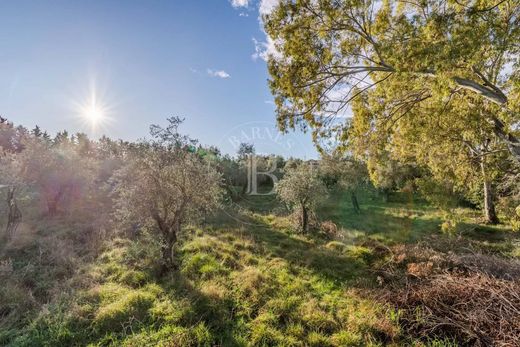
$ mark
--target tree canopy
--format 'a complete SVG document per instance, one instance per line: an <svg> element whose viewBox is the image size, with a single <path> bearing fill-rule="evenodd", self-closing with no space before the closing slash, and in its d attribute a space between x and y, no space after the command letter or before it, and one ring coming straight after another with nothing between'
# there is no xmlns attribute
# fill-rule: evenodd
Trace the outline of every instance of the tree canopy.
<svg viewBox="0 0 520 347"><path fill-rule="evenodd" d="M520 120L519 81L520 4L513 0L464 0L386 1L354 0L334 1L282 0L275 10L264 18L266 32L272 38L278 53L269 56L270 86L275 96L279 126L283 130L300 125L312 127L315 140L334 135L345 145L350 134L351 122L338 122L338 115L348 114L352 101L362 97L371 111L356 126L356 135L361 136L373 131L395 128L413 118L420 118L425 114L438 115L437 120L446 118L445 107L476 107L481 111L473 115L484 130L500 139L516 160L520 161L520 141L516 132ZM450 113L450 117L466 119L466 114ZM424 120L422 126L433 128L435 125Z"/></svg>
<svg viewBox="0 0 520 347"><path fill-rule="evenodd" d="M327 196L326 186L319 178L317 170L314 170L312 166L305 164L301 164L293 168L287 168L284 177L276 185L276 190L278 197L290 207L295 210L300 214L298 220L300 230L304 232L308 232L309 222L309 213L313 213L313 208Z"/></svg>
<svg viewBox="0 0 520 347"><path fill-rule="evenodd" d="M216 208L222 196L221 186L222 178L215 168L206 161L197 153L191 150L197 142L178 132L178 127L183 121L179 118L170 118L168 127L151 126L151 132L155 139L151 142L144 142L137 145L127 163L119 172L118 199L118 212L119 218L127 223L132 222L142 226L152 224L162 237L162 253L165 270L174 266L173 248L177 241L183 225L198 218L203 214Z"/></svg>

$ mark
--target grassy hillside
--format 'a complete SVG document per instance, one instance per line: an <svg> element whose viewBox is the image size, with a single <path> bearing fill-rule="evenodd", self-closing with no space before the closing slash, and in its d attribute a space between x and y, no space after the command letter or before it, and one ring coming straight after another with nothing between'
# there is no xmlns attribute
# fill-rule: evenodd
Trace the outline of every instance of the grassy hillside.
<svg viewBox="0 0 520 347"><path fill-rule="evenodd" d="M57 220L26 224L17 239L3 246L0 256L3 261L0 307L0 345L17 346L344 346L419 345L444 346L455 345L456 336L410 334L406 315L380 293L406 277L411 264L422 264L408 252L409 261L396 261L401 250L422 245L432 252L477 252L494 257L520 258L520 238L503 227L488 228L475 223L474 211L460 210L464 223L459 235L449 236L440 233L441 213L405 194L397 194L387 203L367 192L360 196L361 214L355 213L346 194L333 195L319 211L322 221L328 220L336 230L308 236L293 233L281 206L268 197L254 197L242 212L222 213L202 225L187 231L177 251L180 270L160 277L157 261L160 257L159 243L146 232L133 239L97 240L102 255L91 257L95 253L81 247L87 243L89 230L81 230L81 224L64 226L65 222ZM394 277L388 276L390 262Z"/></svg>

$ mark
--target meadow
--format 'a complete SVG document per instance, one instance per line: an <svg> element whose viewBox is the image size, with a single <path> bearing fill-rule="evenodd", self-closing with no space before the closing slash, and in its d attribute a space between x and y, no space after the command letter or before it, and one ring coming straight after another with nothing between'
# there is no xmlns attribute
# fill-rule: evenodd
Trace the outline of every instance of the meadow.
<svg viewBox="0 0 520 347"><path fill-rule="evenodd" d="M89 241L99 252L83 248L88 234L79 221L75 226L58 219L27 221L18 235L0 249L2 285L0 289L0 345L13 346L380 346L384 345L457 346L467 337L463 329L431 331L430 335L410 327L410 314L386 295L398 296L402 283L431 277L445 269L450 259L478 255L507 263L513 276L520 257L520 236L503 226L490 227L475 223L476 212L469 209L458 209L465 220L458 234L448 235L441 232L442 214L420 199L403 192L395 192L387 203L373 190L366 189L359 196L361 212L356 214L346 193L336 192L317 210L323 225L320 232L304 235L294 231L282 205L270 196L258 196L248 199L247 209L220 211L199 225L189 227L182 237L176 250L179 270L162 276L156 262L160 257L159 242L145 230L130 238Z"/></svg>

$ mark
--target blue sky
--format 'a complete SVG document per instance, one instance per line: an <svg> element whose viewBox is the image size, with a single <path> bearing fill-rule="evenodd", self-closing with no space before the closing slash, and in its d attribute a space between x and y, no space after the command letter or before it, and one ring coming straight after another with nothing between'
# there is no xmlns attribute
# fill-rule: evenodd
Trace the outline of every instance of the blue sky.
<svg viewBox="0 0 520 347"><path fill-rule="evenodd" d="M52 133L64 129L86 132L94 136L105 134L111 137L133 140L147 136L149 124L164 124L166 117L175 115L187 118L183 130L203 143L220 146L224 152L235 152L230 138L240 135L256 143L258 151L305 157L316 156L309 137L305 134L292 134L281 138L283 142L292 141L290 148L273 143L272 137L261 135L275 128L275 116L267 81L268 76L265 63L261 58L254 58L255 48L254 39L264 41L265 37L258 19L260 1L265 3L274 2L267 0L226 0L142 1L18 1L0 2L0 113L17 124L32 127L36 124ZM97 103L103 106L111 121L94 130L80 115L79 106L89 101L94 89Z"/></svg>

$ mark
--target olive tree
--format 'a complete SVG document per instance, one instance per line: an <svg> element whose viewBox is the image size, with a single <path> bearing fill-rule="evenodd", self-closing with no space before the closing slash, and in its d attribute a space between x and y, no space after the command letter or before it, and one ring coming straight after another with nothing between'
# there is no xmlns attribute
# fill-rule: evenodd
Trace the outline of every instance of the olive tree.
<svg viewBox="0 0 520 347"><path fill-rule="evenodd" d="M213 166L192 150L194 141L185 136L180 135L177 130L178 126L182 121L178 118L171 118L169 127L165 129L157 127L152 127L152 133L155 137L155 141L139 143L134 149L128 163L119 171L118 200L119 218L143 225L151 222L162 238L162 250L163 264L165 269L175 268L173 250L183 226L188 222L195 221L205 213L211 211L217 207L222 195L221 184L221 176Z"/></svg>
<svg viewBox="0 0 520 347"><path fill-rule="evenodd" d="M316 171L310 165L302 164L294 168L291 168L286 171L284 177L276 185L276 191L280 199L287 204L294 210L297 210L300 214L299 227L302 232L307 232L309 224L309 214L317 204L327 196L327 192L325 184L320 180Z"/></svg>
<svg viewBox="0 0 520 347"><path fill-rule="evenodd" d="M323 154L320 163L320 175L322 180L329 184L329 189L341 188L348 192L350 196L354 212L358 214L361 212L357 195L358 189L369 181L369 177L365 163L361 162L350 156L343 157L337 153L331 154Z"/></svg>
<svg viewBox="0 0 520 347"><path fill-rule="evenodd" d="M41 139L35 138L29 138L24 143L24 150L18 156L23 169L21 173L24 182L34 188L46 209L46 214L51 217L55 216L61 212L72 211L72 207L82 207L82 203L90 194L90 190L94 188L94 162L76 152L72 144L63 142L52 145Z"/></svg>

